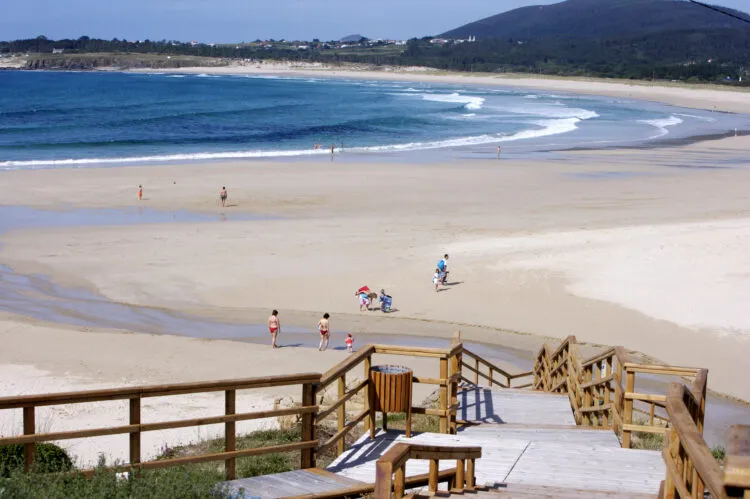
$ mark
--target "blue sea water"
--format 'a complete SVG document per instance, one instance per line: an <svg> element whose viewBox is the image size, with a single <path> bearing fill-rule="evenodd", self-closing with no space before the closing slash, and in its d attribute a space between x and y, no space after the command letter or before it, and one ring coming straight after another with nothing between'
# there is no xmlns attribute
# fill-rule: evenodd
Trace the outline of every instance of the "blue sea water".
<svg viewBox="0 0 750 499"><path fill-rule="evenodd" d="M331 144L354 158L429 150L460 155L492 156L500 144L504 154L524 154L577 147L595 148L647 144L667 139L700 136L750 128L749 116L684 109L652 103L508 88L426 84L404 82L248 76L0 71L0 169L17 169L131 163L273 157L311 157L329 154ZM316 151L313 144L324 145Z"/></svg>

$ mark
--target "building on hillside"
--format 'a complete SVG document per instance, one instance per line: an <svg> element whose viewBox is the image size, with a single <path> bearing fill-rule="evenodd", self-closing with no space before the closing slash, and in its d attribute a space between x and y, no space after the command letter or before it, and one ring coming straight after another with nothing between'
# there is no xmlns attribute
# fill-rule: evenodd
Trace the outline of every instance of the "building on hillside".
<svg viewBox="0 0 750 499"><path fill-rule="evenodd" d="M63 54L64 52L64 48L53 48L52 50L52 54Z"/></svg>

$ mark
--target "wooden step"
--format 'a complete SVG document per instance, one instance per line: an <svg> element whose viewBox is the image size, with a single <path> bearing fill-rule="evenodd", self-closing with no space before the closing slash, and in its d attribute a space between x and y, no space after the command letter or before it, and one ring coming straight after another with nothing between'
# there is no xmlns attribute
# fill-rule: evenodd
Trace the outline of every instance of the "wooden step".
<svg viewBox="0 0 750 499"><path fill-rule="evenodd" d="M479 441L490 438L556 443L563 445L584 445L594 447L605 447L620 448L620 442L614 432L609 429L596 429L578 426L499 424L483 424L472 426L467 426L459 429L458 435Z"/></svg>
<svg viewBox="0 0 750 499"><path fill-rule="evenodd" d="M229 486L232 496L263 499L272 499L310 494L319 494L364 485L365 483L319 469L311 469L307 470L298 470L276 474L240 479L224 483Z"/></svg>

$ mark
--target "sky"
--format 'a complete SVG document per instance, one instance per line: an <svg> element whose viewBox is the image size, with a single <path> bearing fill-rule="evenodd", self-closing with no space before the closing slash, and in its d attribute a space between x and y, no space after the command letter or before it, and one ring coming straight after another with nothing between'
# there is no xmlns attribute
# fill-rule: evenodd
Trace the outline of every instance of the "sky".
<svg viewBox="0 0 750 499"><path fill-rule="evenodd" d="M351 34L360 34L369 38L402 39L438 34L479 19L522 6L556 3L560 0L240 0L29 0L6 2L0 11L0 40L10 40L44 35L51 39L74 38L85 35L94 38L136 40L140 39L194 41L218 43L249 41L261 39L335 40ZM713 4L749 11L749 0L712 0Z"/></svg>

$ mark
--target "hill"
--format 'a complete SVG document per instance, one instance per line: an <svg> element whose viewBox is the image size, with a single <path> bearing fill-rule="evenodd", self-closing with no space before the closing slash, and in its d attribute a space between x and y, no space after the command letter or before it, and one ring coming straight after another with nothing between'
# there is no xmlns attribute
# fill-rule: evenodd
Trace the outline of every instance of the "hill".
<svg viewBox="0 0 750 499"><path fill-rule="evenodd" d="M364 39L365 40L367 40L367 38L362 36L363 35L356 34L352 34L354 35L349 35L344 37L340 39L340 42L347 43L357 43Z"/></svg>
<svg viewBox="0 0 750 499"><path fill-rule="evenodd" d="M543 6L530 6L516 9L470 23L442 34L444 38L464 39L475 35L478 39L501 38L523 41L551 38L582 39L640 37L662 32L715 30L720 29L750 29L750 25L695 4L682 0L568 0L560 3ZM750 19L748 14L722 7L726 11Z"/></svg>

